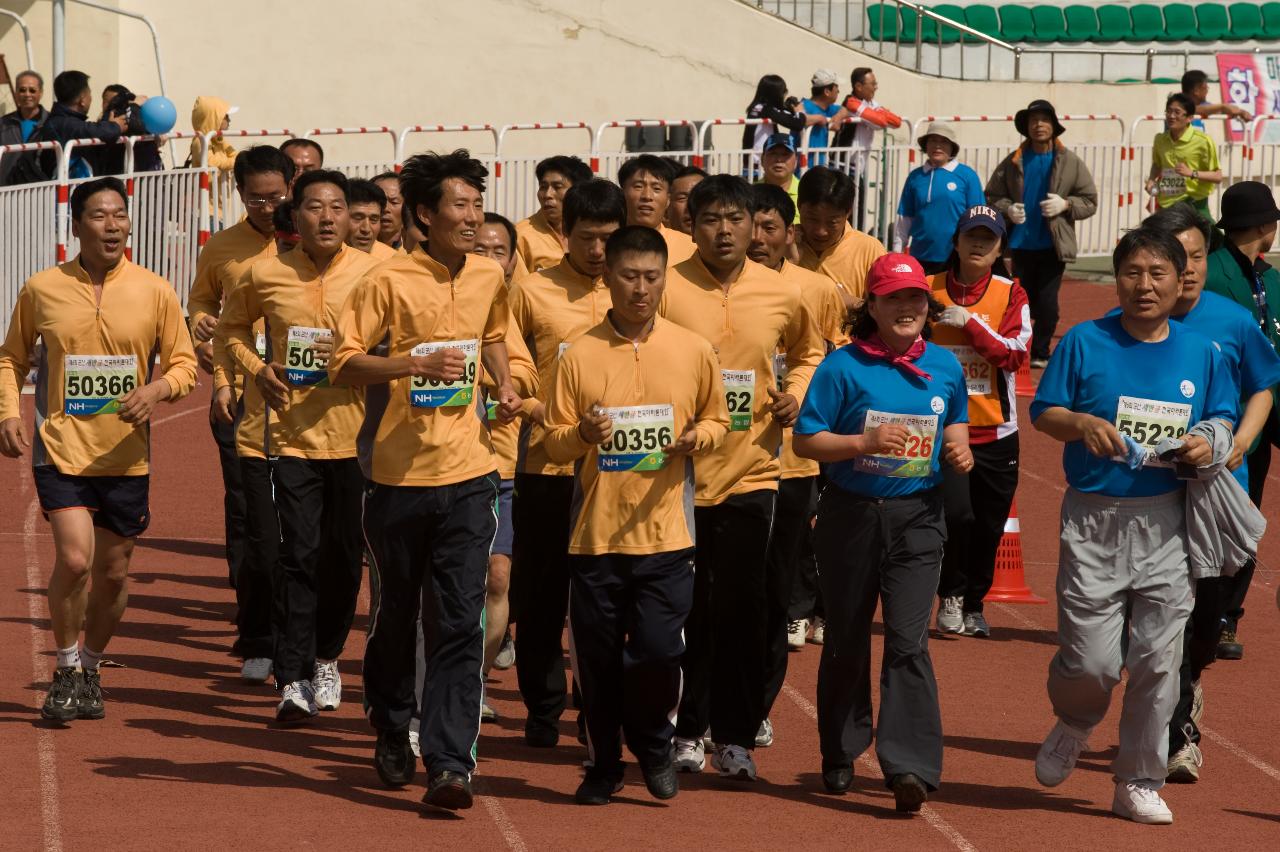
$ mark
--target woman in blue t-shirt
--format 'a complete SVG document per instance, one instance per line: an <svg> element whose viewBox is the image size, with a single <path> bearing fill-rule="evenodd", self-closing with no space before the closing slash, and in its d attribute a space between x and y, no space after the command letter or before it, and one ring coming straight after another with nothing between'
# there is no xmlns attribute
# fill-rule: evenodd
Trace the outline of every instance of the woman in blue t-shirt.
<svg viewBox="0 0 1280 852"><path fill-rule="evenodd" d="M905 254L888 254L876 260L867 274L867 301L850 316L852 342L828 356L815 372L794 430L795 453L822 462L829 483L820 497L814 541L828 623L818 677L818 716L824 785L829 792L845 793L852 783L852 763L870 745L873 728L870 683L871 625L878 600L883 603L884 651L876 754L899 811L916 812L940 782L943 745L937 689L927 645L928 628L946 534L940 492L941 460L964 472L974 466L968 443L968 400L963 370L953 354L924 340L927 321L942 314L919 262Z"/></svg>

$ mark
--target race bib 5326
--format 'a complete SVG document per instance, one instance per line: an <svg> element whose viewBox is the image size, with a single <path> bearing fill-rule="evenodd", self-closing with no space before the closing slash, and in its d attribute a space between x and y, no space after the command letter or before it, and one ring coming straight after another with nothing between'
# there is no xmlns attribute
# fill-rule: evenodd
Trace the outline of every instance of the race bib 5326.
<svg viewBox="0 0 1280 852"><path fill-rule="evenodd" d="M119 412L119 399L135 389L138 383L138 363L135 355L106 356L66 355L64 359L64 414L80 417Z"/></svg>
<svg viewBox="0 0 1280 852"><path fill-rule="evenodd" d="M896 424L905 426L908 432L904 449L890 453L859 456L855 462L855 469L860 472L892 477L925 477L931 473L939 420L938 415L916 415L889 413L868 409L863 432L883 424Z"/></svg>
<svg viewBox="0 0 1280 852"><path fill-rule="evenodd" d="M730 422L730 431L744 431L750 428L753 416L755 391L755 370L726 370L722 369L721 373Z"/></svg>
<svg viewBox="0 0 1280 852"><path fill-rule="evenodd" d="M598 450L598 467L599 471L648 471L662 469L667 457L661 450L674 440L673 406L669 405L652 405L605 408L612 422L612 435Z"/></svg>
<svg viewBox="0 0 1280 852"><path fill-rule="evenodd" d="M296 386L315 387L328 387L327 357L317 350L316 343L332 344L333 336L331 329L292 326L288 328L286 346L286 377L289 383Z"/></svg>
<svg viewBox="0 0 1280 852"><path fill-rule="evenodd" d="M462 377L451 382L415 376L411 378L409 389L411 406L426 408L471 405L473 401L480 342L476 339L464 340L429 342L419 344L410 351L413 356L423 357L443 349L457 349L463 353L465 360Z"/></svg>

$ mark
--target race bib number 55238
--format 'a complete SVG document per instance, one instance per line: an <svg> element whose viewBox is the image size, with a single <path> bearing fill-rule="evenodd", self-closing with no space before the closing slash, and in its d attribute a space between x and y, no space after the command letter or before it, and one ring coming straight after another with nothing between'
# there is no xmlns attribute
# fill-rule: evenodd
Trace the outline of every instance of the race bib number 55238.
<svg viewBox="0 0 1280 852"><path fill-rule="evenodd" d="M598 470L607 472L626 471L648 471L661 469L667 460L662 448L671 444L674 439L673 409L671 405L654 405L605 408L612 422L612 433L608 441L599 447Z"/></svg>
<svg viewBox="0 0 1280 852"><path fill-rule="evenodd" d="M877 475L899 477L925 477L931 473L939 419L937 415L918 415L898 414L867 410L864 432L883 424L898 424L906 427L908 432L904 449L890 453L860 456L856 459L855 467L858 471Z"/></svg>
<svg viewBox="0 0 1280 852"><path fill-rule="evenodd" d="M1131 437L1142 446L1152 449L1163 439L1181 437L1188 430L1192 409L1191 404L1168 402L1124 396L1119 396L1115 426L1119 432Z"/></svg>
<svg viewBox="0 0 1280 852"><path fill-rule="evenodd" d="M138 383L138 363L135 355L119 356L87 356L65 355L64 360L64 414L76 416L87 416L119 412L119 399L136 388Z"/></svg>
<svg viewBox="0 0 1280 852"><path fill-rule="evenodd" d="M444 349L457 349L463 353L465 360L462 377L451 382L415 376L411 378L409 391L411 406L428 408L471 405L473 401L479 351L479 340L472 339L421 343L411 350L411 355L422 357Z"/></svg>

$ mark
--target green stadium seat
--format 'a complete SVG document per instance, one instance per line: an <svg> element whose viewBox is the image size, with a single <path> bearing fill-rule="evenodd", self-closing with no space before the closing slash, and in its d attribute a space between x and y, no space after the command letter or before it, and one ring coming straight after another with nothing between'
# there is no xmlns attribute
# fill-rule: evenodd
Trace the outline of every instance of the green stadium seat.
<svg viewBox="0 0 1280 852"><path fill-rule="evenodd" d="M1220 41L1229 37L1231 29L1227 7L1221 3L1201 3L1197 5L1195 11L1198 24L1198 32L1190 37L1192 41Z"/></svg>
<svg viewBox="0 0 1280 852"><path fill-rule="evenodd" d="M1160 40L1167 41L1177 41L1198 40L1199 28L1196 19L1195 13L1190 5L1185 3L1169 3L1164 8L1165 35Z"/></svg>
<svg viewBox="0 0 1280 852"><path fill-rule="evenodd" d="M1061 40L1068 42L1081 42L1097 40L1100 30L1098 17L1094 7L1076 4L1067 6L1064 11L1066 34Z"/></svg>
<svg viewBox="0 0 1280 852"><path fill-rule="evenodd" d="M1140 42L1165 40L1165 27L1164 18L1159 7L1151 4L1137 4L1129 8L1132 25L1132 40Z"/></svg>
<svg viewBox="0 0 1280 852"><path fill-rule="evenodd" d="M1264 31L1261 10L1255 3L1237 2L1229 5L1231 25L1231 32L1229 38L1233 40L1254 40L1263 37Z"/></svg>
<svg viewBox="0 0 1280 852"><path fill-rule="evenodd" d="M867 7L868 25L868 33L872 39L879 41L894 42L898 37L899 30L898 26L899 20L897 9L891 4L886 3Z"/></svg>
<svg viewBox="0 0 1280 852"><path fill-rule="evenodd" d="M914 43L917 30L917 14L914 9L903 6L900 10L901 42L906 43ZM921 42L926 43L936 43L938 39L938 34L936 22L932 18L924 17L920 21Z"/></svg>
<svg viewBox="0 0 1280 852"><path fill-rule="evenodd" d="M932 7L932 11L942 16L958 22L964 22L964 11L962 7L952 4L941 4ZM951 44L959 42L963 34L956 28L939 24L941 31L941 40L943 44ZM970 41L974 39L969 37Z"/></svg>
<svg viewBox="0 0 1280 852"><path fill-rule="evenodd" d="M1097 6L1096 13L1100 32L1094 40L1101 42L1113 42L1133 40L1133 28L1128 7L1116 5Z"/></svg>
<svg viewBox="0 0 1280 852"><path fill-rule="evenodd" d="M1029 42L1035 40L1035 30L1032 12L1028 7L1008 4L999 7L999 11L1001 27L1001 36L1004 41L1012 43Z"/></svg>
<svg viewBox="0 0 1280 852"><path fill-rule="evenodd" d="M1035 41L1042 43L1056 42L1065 40L1067 31L1062 9L1057 6L1039 5L1032 8L1032 14L1035 31Z"/></svg>
<svg viewBox="0 0 1280 852"><path fill-rule="evenodd" d="M978 4L965 7L964 12L964 20L969 27L992 37L1001 38L1001 27L996 7Z"/></svg>
<svg viewBox="0 0 1280 852"><path fill-rule="evenodd" d="M1261 5L1260 9L1262 18L1263 30L1263 35L1269 39L1280 39L1280 2L1266 2Z"/></svg>

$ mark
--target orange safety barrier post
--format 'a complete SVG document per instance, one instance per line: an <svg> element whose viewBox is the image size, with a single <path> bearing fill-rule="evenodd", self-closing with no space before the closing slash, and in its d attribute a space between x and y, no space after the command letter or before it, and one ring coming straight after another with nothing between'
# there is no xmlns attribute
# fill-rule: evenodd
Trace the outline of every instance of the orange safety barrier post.
<svg viewBox="0 0 1280 852"><path fill-rule="evenodd" d="M1042 604L1047 604L1046 600L1035 595L1026 584L1020 533L1020 527L1015 499L1005 524L1004 533L996 555L993 586L983 600L992 602Z"/></svg>

